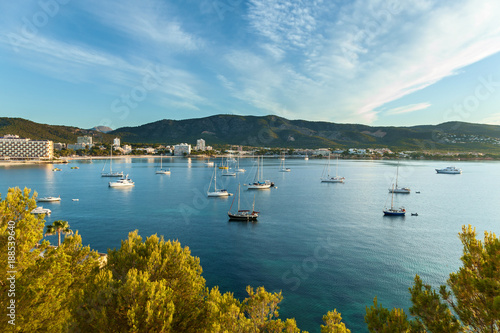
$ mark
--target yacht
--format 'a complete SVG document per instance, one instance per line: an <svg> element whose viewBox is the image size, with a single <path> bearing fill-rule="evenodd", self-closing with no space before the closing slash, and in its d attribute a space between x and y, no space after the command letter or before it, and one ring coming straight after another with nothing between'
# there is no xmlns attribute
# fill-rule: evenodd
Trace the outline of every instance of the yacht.
<svg viewBox="0 0 500 333"><path fill-rule="evenodd" d="M133 181L132 180L128 178L128 174L126 175L120 179L114 182L109 182L109 187L131 187L135 185Z"/></svg>
<svg viewBox="0 0 500 333"><path fill-rule="evenodd" d="M280 163L280 167L279 171L282 172L289 172L292 170L289 168L285 167L285 155L283 155L283 157L281 159Z"/></svg>
<svg viewBox="0 0 500 333"><path fill-rule="evenodd" d="M112 169L112 156L113 146L111 146L110 153L110 168L109 172L104 172L104 167L105 169L106 163L103 167L101 174L102 177L124 177L124 175L123 171L117 172L118 171L113 172Z"/></svg>
<svg viewBox="0 0 500 333"><path fill-rule="evenodd" d="M225 189L217 189L217 185L216 183L217 177L216 179L217 170L215 166L214 168L214 172L208 188L207 195L209 197L225 197L233 195L230 193ZM213 180L214 184L214 188L212 192L211 190L211 185Z"/></svg>
<svg viewBox="0 0 500 333"><path fill-rule="evenodd" d="M346 177L342 177L338 176L338 158L337 156L336 175L334 176L330 176L330 153L328 156L328 162L323 171L323 174L321 178L321 182L328 183L344 183Z"/></svg>
<svg viewBox="0 0 500 333"><path fill-rule="evenodd" d="M410 194L411 192L410 188L406 187L398 187L398 175L399 165L399 161L398 161L396 177L396 182L395 186L389 189L389 192L392 193L397 193Z"/></svg>
<svg viewBox="0 0 500 333"><path fill-rule="evenodd" d="M162 156L164 155L161 155L160 160L160 169L155 172L157 174L166 174L170 175L171 174L170 169L166 170L168 169L163 169L162 164Z"/></svg>
<svg viewBox="0 0 500 333"><path fill-rule="evenodd" d="M240 184L238 187L238 210L235 212L231 212L232 207L234 203L235 198L233 198L233 201L228 212L228 216L230 220L243 221L256 221L260 213L255 211L255 195L254 198L253 204L251 212L250 210L240 210Z"/></svg>
<svg viewBox="0 0 500 333"><path fill-rule="evenodd" d="M438 174L440 173L443 174L461 174L462 172L462 170L457 168L453 166L452 166L441 169L435 169Z"/></svg>
<svg viewBox="0 0 500 333"><path fill-rule="evenodd" d="M385 208L383 211L384 215L387 216L405 216L406 211L404 207L396 208L394 206L394 183L392 189L393 187L391 202L391 207L389 208Z"/></svg>
<svg viewBox="0 0 500 333"><path fill-rule="evenodd" d="M49 215L51 214L51 210L46 208L41 207L43 206L39 206L37 207L30 212L33 214L44 214Z"/></svg>
<svg viewBox="0 0 500 333"><path fill-rule="evenodd" d="M262 181L262 171L260 170L260 166L259 157L257 157L257 170L256 175L254 179L254 182L249 184L243 184L246 185L248 189L268 189L272 187L274 187L274 183L268 180Z"/></svg>
<svg viewBox="0 0 500 333"><path fill-rule="evenodd" d="M50 197L42 197L37 199L37 202L56 202L61 201L60 195L59 197L54 197L48 196Z"/></svg>

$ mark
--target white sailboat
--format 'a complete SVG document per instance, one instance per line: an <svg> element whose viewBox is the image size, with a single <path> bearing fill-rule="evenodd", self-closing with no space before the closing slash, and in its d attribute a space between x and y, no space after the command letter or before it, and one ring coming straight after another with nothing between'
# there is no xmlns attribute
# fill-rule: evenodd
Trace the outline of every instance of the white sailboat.
<svg viewBox="0 0 500 333"><path fill-rule="evenodd" d="M238 186L238 210L235 212L231 212L232 207L234 203L234 197L232 203L228 212L228 217L229 215L230 220L245 221L256 221L260 213L255 211L255 197L254 195L254 199L252 207L252 210L240 210L240 183Z"/></svg>
<svg viewBox="0 0 500 333"><path fill-rule="evenodd" d="M216 167L214 167L214 171L212 179L211 179L207 193L207 196L210 197L226 197L232 195L231 193L227 193L229 192L225 189L217 189L217 185L216 181L217 179L216 177L217 171ZM214 188L212 192L211 190L211 185L213 180L214 184Z"/></svg>
<svg viewBox="0 0 500 333"><path fill-rule="evenodd" d="M307 160L305 161L309 160L308 156L306 153L304 160Z"/></svg>
<svg viewBox="0 0 500 333"><path fill-rule="evenodd" d="M238 172L245 172L246 170L242 168L240 168L239 161L240 163L240 158L238 155L237 163L237 167L235 171Z"/></svg>
<svg viewBox="0 0 500 333"><path fill-rule="evenodd" d="M342 177L338 176L338 156L337 159L336 170L336 174L334 177L330 176L330 154L328 155L328 159L327 166L326 164L324 171L323 169L323 174L321 178L321 182L334 183L344 183L346 177Z"/></svg>
<svg viewBox="0 0 500 333"><path fill-rule="evenodd" d="M162 164L162 156L164 155L161 155L160 160L160 169L155 172L157 174L171 174L170 169L166 170L168 169L163 169Z"/></svg>
<svg viewBox="0 0 500 333"><path fill-rule="evenodd" d="M268 189L274 186L274 183L268 180L262 181L262 172L260 167L259 156L257 158L257 170L256 175L254 179L254 182L249 184L243 184L246 185L248 189Z"/></svg>
<svg viewBox="0 0 500 333"><path fill-rule="evenodd" d="M408 194L411 192L410 188L404 187L398 187L398 177L399 163L399 159L398 161L396 177L396 181L395 186L389 189L390 194L391 193L399 193Z"/></svg>
<svg viewBox="0 0 500 333"><path fill-rule="evenodd" d="M281 157L280 166L280 170L278 171L283 172L290 172L291 170L290 168L286 168L285 165L285 155L284 153L282 159Z"/></svg>
<svg viewBox="0 0 500 333"><path fill-rule="evenodd" d="M124 175L123 171L117 172L115 171L114 173L112 170L112 156L113 146L111 146L110 153L110 171L108 172L104 172L104 171L106 164L103 167L101 174L102 177L123 177Z"/></svg>
<svg viewBox="0 0 500 333"><path fill-rule="evenodd" d="M383 213L387 216L405 216L406 211L404 207L396 208L394 208L394 191L392 191L391 203L391 207L389 208L384 208ZM392 189L394 190L394 185L393 183Z"/></svg>

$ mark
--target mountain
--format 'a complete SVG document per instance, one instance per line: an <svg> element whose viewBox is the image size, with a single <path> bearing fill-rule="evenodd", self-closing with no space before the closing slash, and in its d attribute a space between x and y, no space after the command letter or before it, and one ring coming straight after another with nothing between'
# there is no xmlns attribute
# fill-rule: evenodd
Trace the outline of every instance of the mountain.
<svg viewBox="0 0 500 333"><path fill-rule="evenodd" d="M106 133L111 132L113 129L109 127L105 126L96 126L91 129L91 130L99 132Z"/></svg>
<svg viewBox="0 0 500 333"><path fill-rule="evenodd" d="M122 127L110 133L121 138L122 142L139 143L156 143L173 144L182 142L195 143L197 139L203 138L208 145L223 144L244 145L266 147L312 148L329 147L385 147L412 150L457 150L464 151L471 150L500 152L500 126L476 124L461 122L449 122L437 125L427 125L407 127L373 126L354 124L341 124L326 122L317 122L301 120L290 120L276 116L251 116L218 115L197 119L177 120L162 120L135 127Z"/></svg>
<svg viewBox="0 0 500 333"><path fill-rule="evenodd" d="M23 138L29 138L33 140L51 140L55 142L70 143L76 143L78 135L79 136L89 135L95 137L94 141L102 141L111 142L113 137L94 130L81 129L76 127L67 126L51 125L37 123L20 118L12 118L0 117L0 137L7 134L18 135Z"/></svg>
<svg viewBox="0 0 500 333"><path fill-rule="evenodd" d="M92 135L97 142L111 142L114 137L120 137L123 143L143 143L147 144L158 143L171 145L183 142L195 144L197 139L204 138L207 145L229 144L262 147L311 148L335 147L340 148L366 148L387 147L393 149L416 150L429 150L470 151L500 153L500 126L468 123L464 122L448 122L437 125L424 125L407 127L371 126L356 124L341 124L326 122L317 122L301 120L290 120L276 116L252 116L217 115L203 118L180 120L162 120L135 127L123 127L107 133L74 127L41 124L20 118L0 118L0 135L13 134L34 139L51 140L55 142L75 143L77 136Z"/></svg>

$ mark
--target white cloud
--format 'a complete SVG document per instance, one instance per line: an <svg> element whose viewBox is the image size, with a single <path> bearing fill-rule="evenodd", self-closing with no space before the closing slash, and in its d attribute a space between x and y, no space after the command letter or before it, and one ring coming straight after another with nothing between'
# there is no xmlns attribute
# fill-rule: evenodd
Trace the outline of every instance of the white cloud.
<svg viewBox="0 0 500 333"><path fill-rule="evenodd" d="M256 43L266 52L262 53L257 49L249 49L244 56L229 56L229 62L236 74L231 80L238 83L239 91L232 95L272 112L282 112L299 119L309 110L308 117L334 121L371 123L379 117L377 108L434 84L444 78L456 74L460 69L483 59L500 51L500 27L497 22L500 15L500 2L481 2L474 0L463 0L450 3L433 1L388 2L380 0L355 1L338 9L327 8L325 12L318 10L320 2L300 2L260 0L252 0L247 18L250 26L260 39ZM424 109L424 104L420 104L413 109L407 108L398 111L415 112ZM275 54L267 50L280 50Z"/></svg>
<svg viewBox="0 0 500 333"><path fill-rule="evenodd" d="M429 103L420 103L416 104L413 104L399 107L388 110L383 113L386 115L393 115L404 114L422 110L429 108L432 105Z"/></svg>

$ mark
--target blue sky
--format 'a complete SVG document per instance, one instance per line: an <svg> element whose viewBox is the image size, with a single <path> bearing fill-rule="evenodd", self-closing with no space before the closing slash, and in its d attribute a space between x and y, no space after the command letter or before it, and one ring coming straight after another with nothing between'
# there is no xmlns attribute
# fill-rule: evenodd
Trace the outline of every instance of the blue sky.
<svg viewBox="0 0 500 333"><path fill-rule="evenodd" d="M274 114L288 118L374 125L406 126L439 123L455 120L500 125L500 2L476 0L439 1L427 0L302 1L266 0L123 0L119 1L75 0L40 0L36 1L1 1L0 6L0 116L21 117L38 122L89 128L100 124L112 127L135 126L162 119L197 118L217 114L263 115Z"/></svg>

